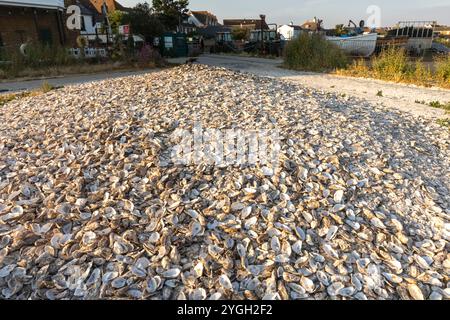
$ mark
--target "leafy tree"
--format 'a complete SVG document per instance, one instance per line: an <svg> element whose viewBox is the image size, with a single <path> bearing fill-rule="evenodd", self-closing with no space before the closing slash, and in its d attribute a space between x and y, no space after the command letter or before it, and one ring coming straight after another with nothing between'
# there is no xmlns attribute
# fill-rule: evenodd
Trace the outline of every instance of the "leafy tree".
<svg viewBox="0 0 450 320"><path fill-rule="evenodd" d="M145 37L146 42L152 42L154 37L161 36L165 30L164 26L156 15L154 14L152 9L148 3L139 3L126 14L123 18L123 23L131 25L131 30L133 34L139 34Z"/></svg>
<svg viewBox="0 0 450 320"><path fill-rule="evenodd" d="M110 23L112 30L114 34L118 34L119 30L119 26L124 24L124 22L126 14L125 12L118 10L114 10L108 14L108 19Z"/></svg>
<svg viewBox="0 0 450 320"><path fill-rule="evenodd" d="M163 24L170 30L176 30L176 29L180 22L183 17L183 13L187 8L189 4L189 0L153 0L153 8L155 12L160 18Z"/></svg>
<svg viewBox="0 0 450 320"><path fill-rule="evenodd" d="M232 38L235 40L244 40L248 39L249 35L250 34L249 29L245 28L233 28L231 34L232 32Z"/></svg>

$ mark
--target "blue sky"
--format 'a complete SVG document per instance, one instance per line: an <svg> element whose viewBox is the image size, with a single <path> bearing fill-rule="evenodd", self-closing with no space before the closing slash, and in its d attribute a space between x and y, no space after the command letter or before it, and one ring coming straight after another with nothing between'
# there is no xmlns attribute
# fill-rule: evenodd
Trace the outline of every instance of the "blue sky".
<svg viewBox="0 0 450 320"><path fill-rule="evenodd" d="M401 20L436 20L441 24L450 25L450 0L343 0L339 1L335 0L190 0L190 8L194 10L207 10L218 16L221 23L224 18L257 18L261 12L267 14L267 21L272 23L285 24L292 22L299 24L316 16L324 20L325 26L331 27L339 23L347 23L350 18L356 22L362 19L367 20L368 16L366 11L369 6L376 5L381 9L381 26L391 26ZM117 0L124 5L130 6L146 0ZM147 0L150 4L151 0Z"/></svg>

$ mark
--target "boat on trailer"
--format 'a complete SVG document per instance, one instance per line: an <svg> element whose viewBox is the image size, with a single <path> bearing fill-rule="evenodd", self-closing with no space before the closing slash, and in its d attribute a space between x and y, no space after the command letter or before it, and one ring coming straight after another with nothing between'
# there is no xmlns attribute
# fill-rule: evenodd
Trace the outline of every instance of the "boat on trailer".
<svg viewBox="0 0 450 320"><path fill-rule="evenodd" d="M352 56L367 57L371 56L374 52L376 48L378 35L377 33L365 33L356 35L330 36L326 36L326 39L340 48L348 54Z"/></svg>

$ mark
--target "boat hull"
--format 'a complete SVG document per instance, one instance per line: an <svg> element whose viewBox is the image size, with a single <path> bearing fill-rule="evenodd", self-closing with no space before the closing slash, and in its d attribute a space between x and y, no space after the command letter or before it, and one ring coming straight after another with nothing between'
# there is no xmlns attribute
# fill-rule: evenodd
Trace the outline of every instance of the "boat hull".
<svg viewBox="0 0 450 320"><path fill-rule="evenodd" d="M371 34L366 34L350 37L344 38L346 37L337 37L327 36L326 39L336 45L343 50L348 54L352 56L368 57L373 54L376 48L377 38L378 35L375 33L369 33Z"/></svg>

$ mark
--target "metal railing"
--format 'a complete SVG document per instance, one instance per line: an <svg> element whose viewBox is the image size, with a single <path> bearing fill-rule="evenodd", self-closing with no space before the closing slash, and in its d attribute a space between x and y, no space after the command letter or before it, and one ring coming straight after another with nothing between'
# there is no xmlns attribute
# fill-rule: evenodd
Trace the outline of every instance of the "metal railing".
<svg viewBox="0 0 450 320"><path fill-rule="evenodd" d="M434 34L434 30L436 26L437 22L435 21L400 21L396 27L396 36L407 36L413 38L433 38Z"/></svg>

